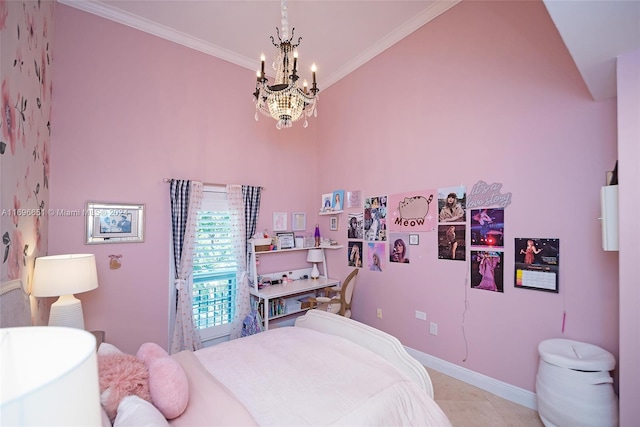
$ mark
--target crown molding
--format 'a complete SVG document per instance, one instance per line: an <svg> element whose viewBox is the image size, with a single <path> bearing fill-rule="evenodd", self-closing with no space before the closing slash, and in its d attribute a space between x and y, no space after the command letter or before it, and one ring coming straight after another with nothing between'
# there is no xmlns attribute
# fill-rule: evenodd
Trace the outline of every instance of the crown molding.
<svg viewBox="0 0 640 427"><path fill-rule="evenodd" d="M222 47L205 41L176 30L95 0L56 0L60 3L127 26L218 58L248 69L254 71L256 63L255 58L249 58L231 51ZM327 88L375 57L396 43L460 2L462 0L451 0L449 1L436 1L392 32L375 43L348 62L337 71L323 79L323 87Z"/></svg>
<svg viewBox="0 0 640 427"><path fill-rule="evenodd" d="M254 71L256 63L255 58L248 58L217 45L205 41L155 22L127 12L100 2L91 0L56 0L60 3L92 14L127 26L164 39L221 59Z"/></svg>
<svg viewBox="0 0 640 427"><path fill-rule="evenodd" d="M346 76L390 47L415 31L462 1L463 0L453 0L449 1L435 1L421 12L372 45L360 54L349 61L337 71L329 76L323 79L323 86L328 87Z"/></svg>

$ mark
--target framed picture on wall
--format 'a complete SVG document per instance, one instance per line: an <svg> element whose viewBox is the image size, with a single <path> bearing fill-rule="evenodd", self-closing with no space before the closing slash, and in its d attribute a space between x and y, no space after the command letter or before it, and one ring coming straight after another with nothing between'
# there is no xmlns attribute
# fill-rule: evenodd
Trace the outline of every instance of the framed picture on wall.
<svg viewBox="0 0 640 427"><path fill-rule="evenodd" d="M286 231L287 229L287 212L274 212L273 215L273 230L274 232L281 231Z"/></svg>
<svg viewBox="0 0 640 427"><path fill-rule="evenodd" d="M330 219L330 230L334 231L338 230L338 217L336 216L332 216Z"/></svg>
<svg viewBox="0 0 640 427"><path fill-rule="evenodd" d="M306 213L302 212L293 212L292 215L292 230L295 231L302 231L306 230Z"/></svg>
<svg viewBox="0 0 640 427"><path fill-rule="evenodd" d="M130 204L110 203L88 202L86 206L86 244L120 243L137 242L144 242L144 204Z"/></svg>

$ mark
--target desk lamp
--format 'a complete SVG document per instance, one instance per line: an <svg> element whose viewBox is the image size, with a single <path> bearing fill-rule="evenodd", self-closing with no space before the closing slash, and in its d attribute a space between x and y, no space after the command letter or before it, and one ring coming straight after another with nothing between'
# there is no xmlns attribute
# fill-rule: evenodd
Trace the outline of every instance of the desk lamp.
<svg viewBox="0 0 640 427"><path fill-rule="evenodd" d="M307 262L313 263L313 267L310 275L311 279L318 279L320 275L317 265L318 262L323 262L323 254L321 249L311 249L308 251Z"/></svg>
<svg viewBox="0 0 640 427"><path fill-rule="evenodd" d="M98 287L97 272L94 254L71 254L40 257L36 259L33 281L32 295L36 297L50 297L57 296L61 297L51 306L49 321L49 326L63 326L84 329L84 322L81 301L72 294L90 291Z"/></svg>

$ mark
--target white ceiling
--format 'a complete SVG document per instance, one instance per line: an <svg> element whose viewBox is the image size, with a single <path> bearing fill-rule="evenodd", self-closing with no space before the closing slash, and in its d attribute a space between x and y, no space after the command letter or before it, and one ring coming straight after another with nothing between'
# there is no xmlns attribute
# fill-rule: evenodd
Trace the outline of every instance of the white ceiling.
<svg viewBox="0 0 640 427"><path fill-rule="evenodd" d="M457 4L461 0L391 0L289 0L288 5L288 28L295 28L294 41L301 37L299 67L301 77L309 79L311 62L317 63L319 87L325 89L400 40ZM273 35L277 42L276 27L281 27L280 0L57 0L62 3L155 35L220 58L255 71L259 65L260 53L265 52L269 64L275 51L269 37ZM640 48L640 0L543 0L550 14L594 98L600 100L615 96L615 58L618 54Z"/></svg>

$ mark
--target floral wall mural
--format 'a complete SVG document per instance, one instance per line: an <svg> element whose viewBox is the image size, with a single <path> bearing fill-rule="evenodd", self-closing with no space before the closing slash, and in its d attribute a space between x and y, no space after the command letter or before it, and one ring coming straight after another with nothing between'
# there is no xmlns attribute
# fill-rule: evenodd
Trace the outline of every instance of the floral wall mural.
<svg viewBox="0 0 640 427"><path fill-rule="evenodd" d="M22 279L25 287L30 286L30 278L35 258L47 254L47 242L49 191L49 171L51 100L52 96L51 69L52 64L51 47L55 1L22 1L0 0L0 49L2 53L0 65L1 94L0 139L0 232L2 236L0 280Z"/></svg>

